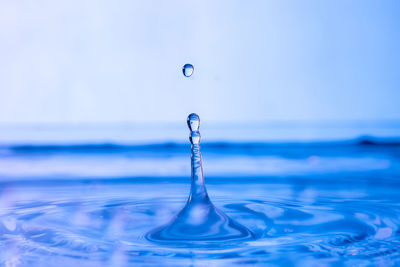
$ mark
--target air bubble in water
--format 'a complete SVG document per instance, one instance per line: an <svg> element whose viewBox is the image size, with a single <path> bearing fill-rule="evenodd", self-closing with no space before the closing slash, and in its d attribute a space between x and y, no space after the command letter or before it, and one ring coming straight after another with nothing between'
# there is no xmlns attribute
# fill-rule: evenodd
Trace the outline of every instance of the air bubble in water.
<svg viewBox="0 0 400 267"><path fill-rule="evenodd" d="M194 70L194 68L192 64L185 64L182 69L182 71L185 77L189 77L193 74Z"/></svg>

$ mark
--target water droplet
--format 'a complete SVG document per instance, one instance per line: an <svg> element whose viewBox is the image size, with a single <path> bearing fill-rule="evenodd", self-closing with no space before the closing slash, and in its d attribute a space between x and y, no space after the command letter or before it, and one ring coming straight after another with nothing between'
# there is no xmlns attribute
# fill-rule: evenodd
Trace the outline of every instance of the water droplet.
<svg viewBox="0 0 400 267"><path fill-rule="evenodd" d="M200 134L199 130L200 124L200 119L197 114L193 113L187 117L187 122L190 132L189 138L191 143L191 188L189 197L185 206L168 224L157 228L148 233L147 237L150 241L162 243L172 242L176 244L175 242L186 243L193 245L193 242L201 242L199 244L206 244L224 241L246 240L254 238L254 234L245 227L232 220L223 212L214 206L209 197L205 186L203 173L202 160L200 149Z"/></svg>
<svg viewBox="0 0 400 267"><path fill-rule="evenodd" d="M185 77L189 77L193 74L194 70L194 69L193 65L189 64L185 64L182 69L182 71Z"/></svg>

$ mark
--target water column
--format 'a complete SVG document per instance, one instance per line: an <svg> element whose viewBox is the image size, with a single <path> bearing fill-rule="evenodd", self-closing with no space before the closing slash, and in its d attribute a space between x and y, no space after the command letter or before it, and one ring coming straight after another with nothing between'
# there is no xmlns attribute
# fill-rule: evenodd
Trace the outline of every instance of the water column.
<svg viewBox="0 0 400 267"><path fill-rule="evenodd" d="M236 222L230 218L223 212L214 206L208 195L204 181L201 152L200 151L200 134L199 130L200 122L200 117L193 113L188 116L187 123L190 131L189 135L189 139L191 143L191 190L185 206L168 224L159 227L149 232L146 236L148 240L159 243L178 244L206 244L229 240L232 241L236 240L239 241L246 239L254 238L254 234L245 227Z"/></svg>
<svg viewBox="0 0 400 267"><path fill-rule="evenodd" d="M202 159L200 149L200 144L201 136L199 130L200 123L200 119L198 115L193 113L188 116L187 121L188 126L190 131L189 138L191 145L191 193L189 197L189 202L196 201L209 202L209 198L205 187L202 163Z"/></svg>

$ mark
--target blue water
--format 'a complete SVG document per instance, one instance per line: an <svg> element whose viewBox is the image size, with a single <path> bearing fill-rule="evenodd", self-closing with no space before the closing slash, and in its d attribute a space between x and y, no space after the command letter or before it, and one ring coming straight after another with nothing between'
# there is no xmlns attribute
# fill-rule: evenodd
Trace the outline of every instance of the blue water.
<svg viewBox="0 0 400 267"><path fill-rule="evenodd" d="M377 138L352 138L340 141L274 142L202 142L201 148L208 195L217 209L239 225L251 231L251 237L240 240L217 242L207 246L193 242L162 242L148 237L148 233L169 222L180 212L187 202L190 189L190 144L173 142L148 144L80 143L65 145L54 142L50 144L43 143L3 144L0 148L0 265L11 266L116 266L188 266L280 265L284 266L347 265L351 266L373 264L387 266L400 264L400 141Z"/></svg>
<svg viewBox="0 0 400 267"><path fill-rule="evenodd" d="M197 114L193 113L187 117L187 124L190 131L189 138L191 145L191 185L189 197L185 206L169 223L154 229L147 234L148 240L159 244L168 244L173 246L196 247L220 247L222 243L230 242L231 246L234 241L236 244L257 238L251 231L228 216L214 205L210 199L205 185L200 146L201 135L199 130L200 124L200 119Z"/></svg>

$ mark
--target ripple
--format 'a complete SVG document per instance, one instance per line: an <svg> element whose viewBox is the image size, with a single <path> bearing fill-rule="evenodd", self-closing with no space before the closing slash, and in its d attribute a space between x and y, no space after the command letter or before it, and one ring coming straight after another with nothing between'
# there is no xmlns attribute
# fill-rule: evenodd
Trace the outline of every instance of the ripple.
<svg viewBox="0 0 400 267"><path fill-rule="evenodd" d="M98 194L82 195L70 200L65 198L49 195L40 201L30 200L16 201L1 211L0 222L0 264L11 264L7 261L19 262L23 266L35 266L35 263L51 259L63 265L81 261L95 265L117 265L125 263L139 264L144 259L155 265L160 264L165 257L173 265L187 265L194 260L204 264L203 260L217 259L226 264L261 264L270 261L277 263L303 262L307 265L318 259L324 261L346 260L358 263L387 257L395 259L399 257L400 239L399 229L400 221L400 204L381 200L357 199L338 201L317 198L312 202L306 201L302 202L283 196L273 198L259 197L255 200L251 199L251 193L247 192L242 195L215 198L216 205L228 216L251 231L251 238L245 232L226 242L212 244L208 242L188 242L178 245L173 242L159 242L162 238L163 232L158 232L157 242L146 234L159 225L167 224L183 205L184 193L155 198L136 197L123 194L120 188L108 189L114 192L104 192L102 187ZM218 196L224 196L224 186L214 186L213 189ZM127 193L137 190L133 184L127 188ZM231 221L223 217L224 223L233 225ZM270 188L264 186L264 191L269 192ZM185 236L176 236L181 239Z"/></svg>

